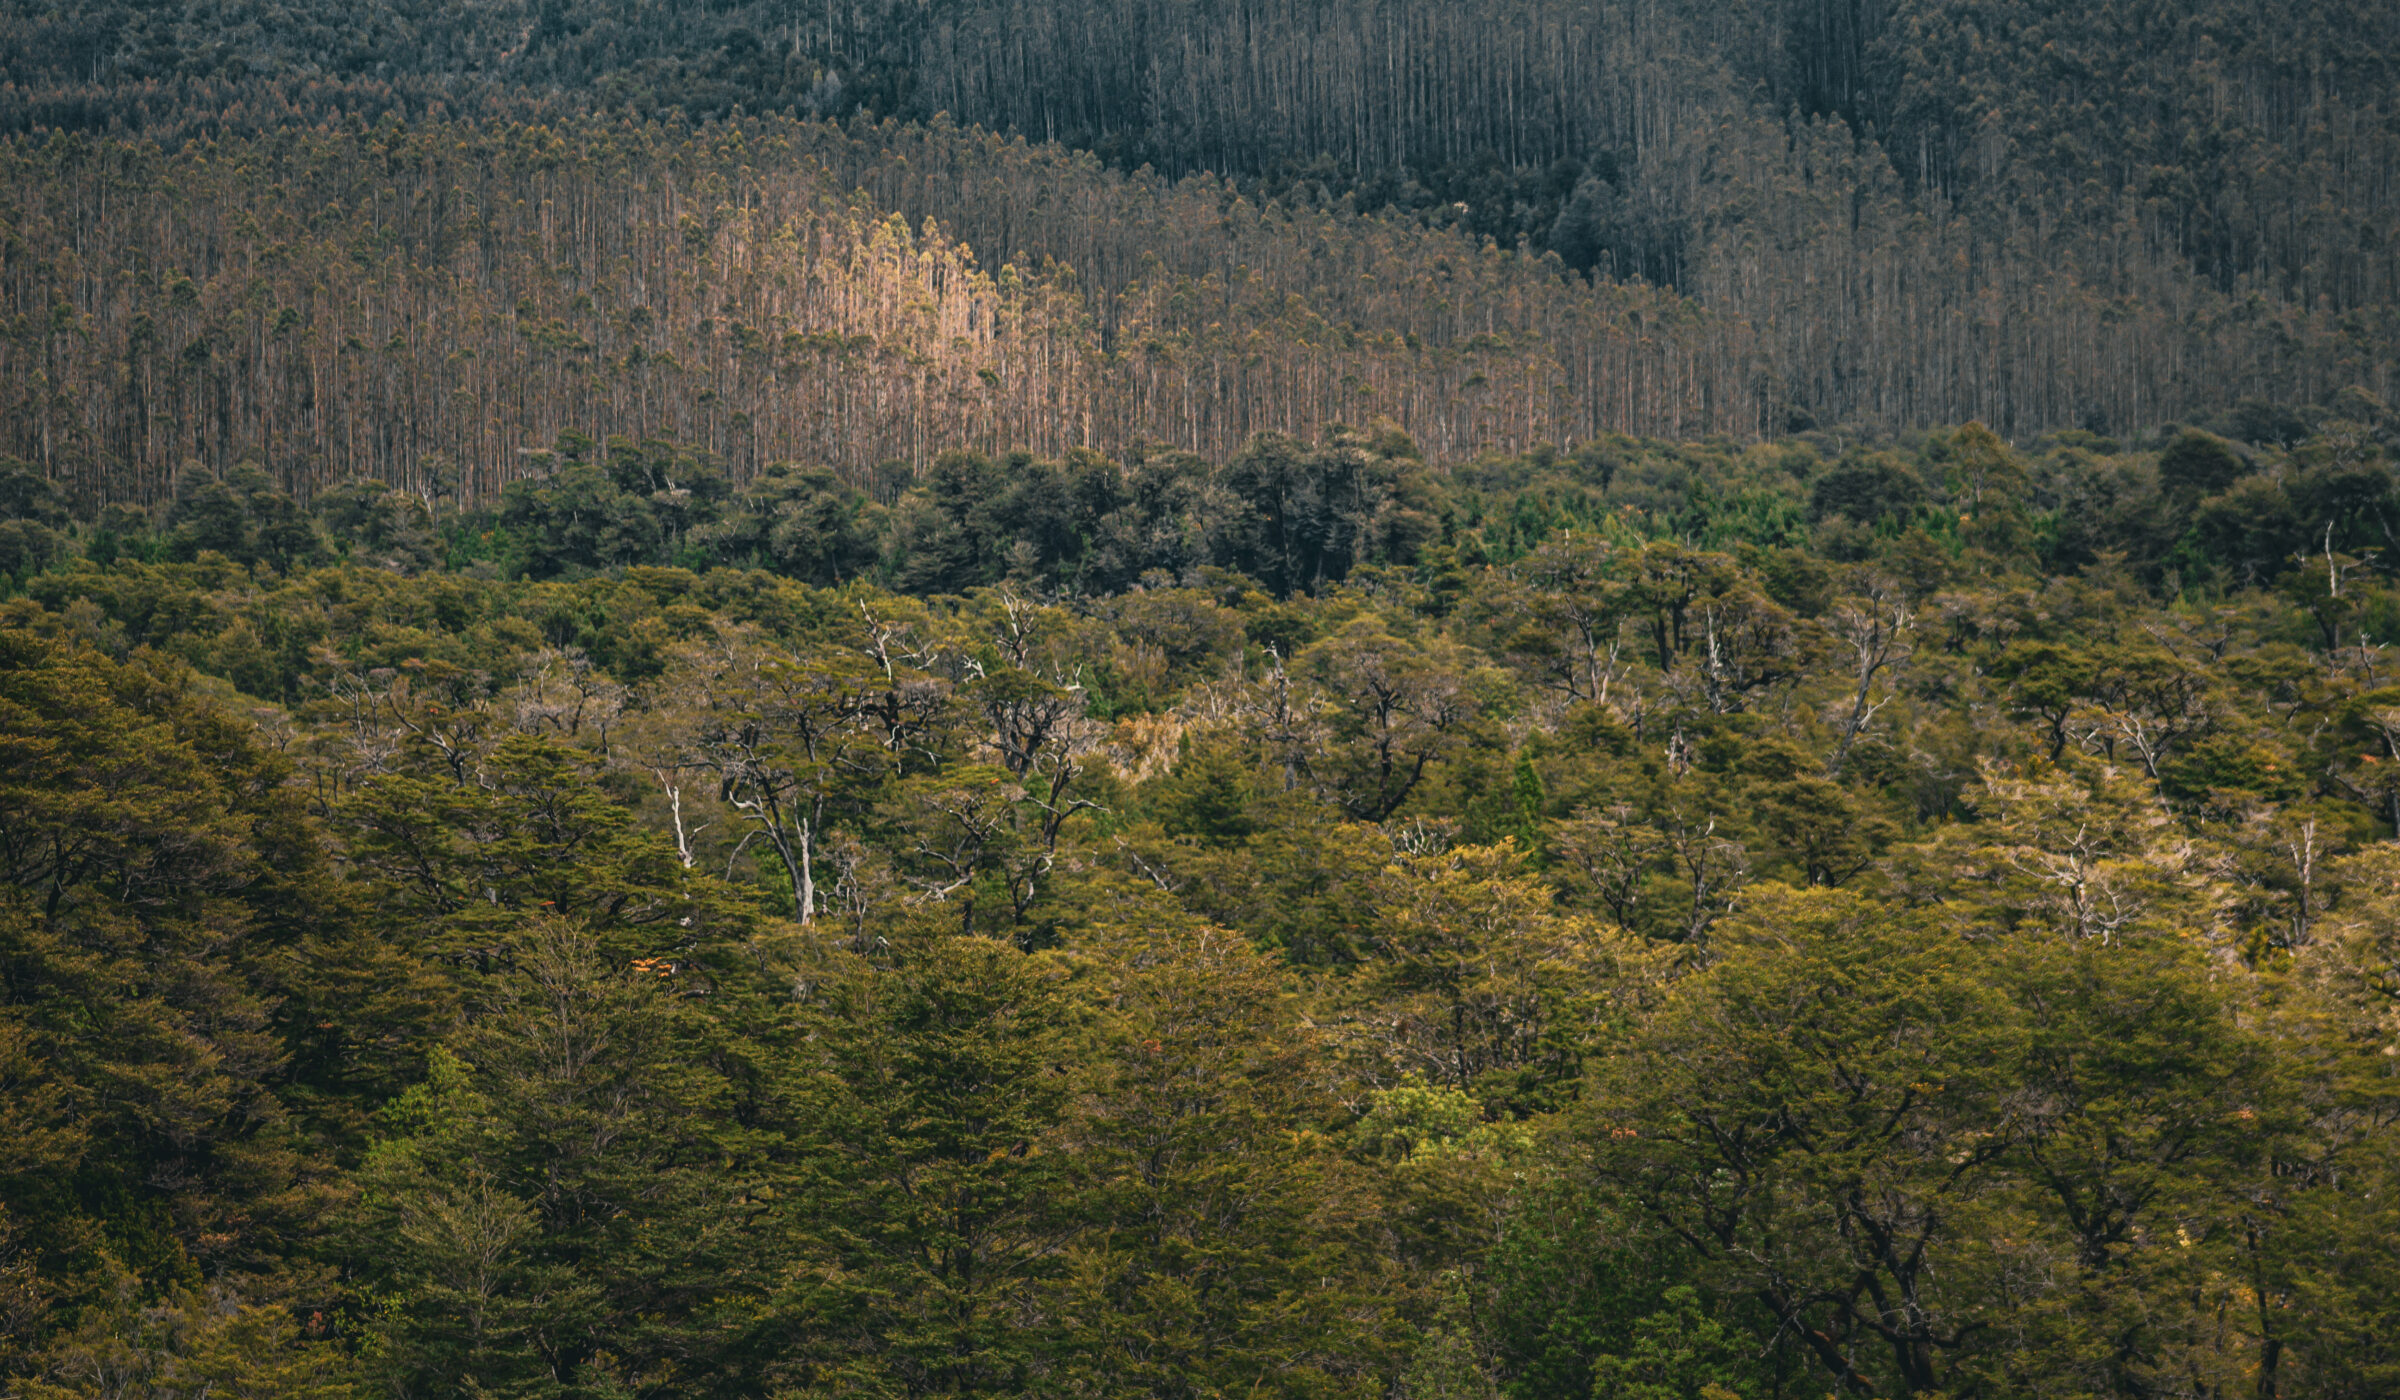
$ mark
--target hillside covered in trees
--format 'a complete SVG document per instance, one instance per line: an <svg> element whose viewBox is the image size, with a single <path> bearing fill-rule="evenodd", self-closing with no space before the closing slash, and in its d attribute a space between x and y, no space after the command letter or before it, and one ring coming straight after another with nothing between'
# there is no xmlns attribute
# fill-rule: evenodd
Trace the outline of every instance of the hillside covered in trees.
<svg viewBox="0 0 2400 1400"><path fill-rule="evenodd" d="M2381 1400L2400 1385L2400 7L2360 0L1489 0L554 0L0 3L0 1400L783 1400L991 1396L1294 1400Z"/></svg>
<svg viewBox="0 0 2400 1400"><path fill-rule="evenodd" d="M670 436L723 454L740 474L799 457L853 474L962 446L1047 452L1159 442L1224 457L1255 435L1388 419L1444 460L1618 433L1751 438L1822 426L1873 434L1978 420L2014 440L2064 428L2122 435L2247 399L2320 404L2352 385L2392 399L2400 320L2400 14L2379 3L2005 4L1752 0L1740 4L1275 0L661 5L599 0L497 5L57 6L14 0L0 9L1 448L100 495L157 501L185 461L266 463L297 494L350 475L398 480L437 457L471 490L494 491L556 434Z"/></svg>

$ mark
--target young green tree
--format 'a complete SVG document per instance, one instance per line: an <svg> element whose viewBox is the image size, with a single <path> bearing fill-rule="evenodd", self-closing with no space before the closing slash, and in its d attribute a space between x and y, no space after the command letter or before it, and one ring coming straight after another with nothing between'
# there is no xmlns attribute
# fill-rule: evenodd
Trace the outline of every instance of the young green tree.
<svg viewBox="0 0 2400 1400"><path fill-rule="evenodd" d="M1764 892L1714 932L1715 963L1677 985L1657 1014L1603 1067L1576 1117L1601 1180L1685 1249L1710 1290L1742 1297L1815 1361L1823 1384L1859 1395L1946 1390L1961 1374L1961 1358L1987 1328L1995 1180L2004 1148L1993 1100L2004 1088L1994 1065L2007 1040L2007 1005L1966 966L1968 950L1935 922L1890 914L1841 891Z"/></svg>
<svg viewBox="0 0 2400 1400"><path fill-rule="evenodd" d="M733 1393L741 1378L737 1344L773 1281L760 1252L773 1237L760 1227L765 1154L743 1111L749 1057L723 1007L741 991L664 955L628 959L579 923L545 913L506 931L496 967L468 988L469 1025L430 1052L429 1075L385 1110L382 1135L364 1161L347 1250L363 1285L358 1305L386 1383L405 1390L529 1395Z"/></svg>
<svg viewBox="0 0 2400 1400"><path fill-rule="evenodd" d="M801 1394L940 1396L1012 1394L1041 1389L1057 1365L1059 1293L1074 1230L1072 1136L1085 1069L1073 1032L1082 1016L1054 963L989 939L920 931L899 933L884 961L841 954L812 983L788 1095L799 1176L774 1216L790 1263L761 1321L777 1380Z"/></svg>
<svg viewBox="0 0 2400 1400"><path fill-rule="evenodd" d="M1231 1395L1345 1396L1375 1393L1399 1332L1391 1267L1378 1257L1377 1194L1325 1131L1342 1110L1324 1073L1325 1037L1303 1020L1280 965L1236 933L1186 925L1140 935L1125 929L1115 990L1106 1002L1091 1108L1076 1130L1076 1232L1061 1307L1070 1342L1061 1380L1071 1393L1176 1397Z"/></svg>
<svg viewBox="0 0 2400 1400"><path fill-rule="evenodd" d="M12 629L0 633L0 1047L15 1133L0 1164L9 1268L47 1311L37 1322L15 1320L11 1342L26 1347L128 1278L138 1293L220 1284L247 1299L326 1299L322 1280L297 1255L322 1221L331 1164L286 1100L299 1086L335 1098L348 1090L339 1052L340 975L360 965L316 830L283 780L288 768L251 730L199 696L191 673L156 656L130 666Z"/></svg>

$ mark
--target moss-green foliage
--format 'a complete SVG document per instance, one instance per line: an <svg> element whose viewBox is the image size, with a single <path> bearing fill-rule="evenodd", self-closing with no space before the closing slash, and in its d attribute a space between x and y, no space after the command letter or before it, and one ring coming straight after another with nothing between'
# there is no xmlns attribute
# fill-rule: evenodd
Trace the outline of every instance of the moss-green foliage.
<svg viewBox="0 0 2400 1400"><path fill-rule="evenodd" d="M2390 1215L2400 697L2385 650L2400 603L2371 535L2390 495L2385 441L2323 419L2286 446L2163 433L2127 451L2080 440L2017 449L1976 427L1878 446L1613 443L1605 453L1429 465L1387 438L1263 443L1236 463L953 458L885 504L798 468L642 507L715 468L668 444L574 447L586 460L481 519L367 482L301 512L252 477L197 480L158 515L76 522L26 485L16 508L81 551L21 579L0 648L0 1364L28 1396L97 1395L104 1372L168 1394L1489 1396L1711 1400L1784 1394L2385 1394L2394 1375ZM2186 547L2234 519L2296 533L2244 573Z"/></svg>

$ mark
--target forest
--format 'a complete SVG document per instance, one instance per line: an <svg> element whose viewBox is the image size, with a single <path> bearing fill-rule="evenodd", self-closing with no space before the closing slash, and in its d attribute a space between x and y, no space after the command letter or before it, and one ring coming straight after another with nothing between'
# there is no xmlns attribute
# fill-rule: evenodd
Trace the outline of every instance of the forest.
<svg viewBox="0 0 2400 1400"><path fill-rule="evenodd" d="M11 1396L1287 1395L1372 1397L2385 1396L2400 1379L2400 1133L2400 586L2376 566L2400 525L2400 415L2356 389L2328 409L2238 404L2216 421L2121 442L2075 431L2017 448L1978 424L1865 446L1820 433L1752 445L1624 438L1439 466L1396 429L1257 438L1231 457L950 452L880 492L780 463L745 483L687 443L561 438L548 471L474 510L371 479L296 501L260 466L187 470L166 502L79 517L30 463L0 464L10 591L0 632L0 1368Z"/></svg>
<svg viewBox="0 0 2400 1400"><path fill-rule="evenodd" d="M812 460L863 480L888 460L920 471L945 449L1118 452L1150 441L1226 458L1252 438L1388 419L1442 461L1616 434L1753 439L1829 427L1871 436L1980 420L2013 442L2067 429L2119 435L2206 416L2242 399L2321 405L2345 388L2400 394L2400 10L2369 0L1962 4L1960 0L1487 0L961 0L683 6L615 0L439 5L427 0L174 7L7 0L0 33L0 447L100 502L164 500L184 463L261 463L298 497L347 477L411 483L429 459L479 501L532 468L517 452L559 435L670 437L722 455L745 477L778 460Z"/></svg>
<svg viewBox="0 0 2400 1400"><path fill-rule="evenodd" d="M0 1L0 1400L790 1400L1004 1396L1182 1400L2379 1400L2400 1390L2400 8L2375 0L708 0Z"/></svg>

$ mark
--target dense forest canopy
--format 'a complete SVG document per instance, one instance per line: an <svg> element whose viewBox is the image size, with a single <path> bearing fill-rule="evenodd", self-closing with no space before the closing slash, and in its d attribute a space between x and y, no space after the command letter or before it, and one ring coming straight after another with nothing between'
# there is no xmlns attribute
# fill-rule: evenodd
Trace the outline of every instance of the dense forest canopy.
<svg viewBox="0 0 2400 1400"><path fill-rule="evenodd" d="M567 436L489 506L363 480L297 502L258 466L188 470L157 508L118 503L83 521L30 464L0 465L11 598L0 606L0 1076L0 1362L25 1397L160 1396L1258 1394L1436 1397L2383 1396L2394 1382L2394 986L2400 986L2400 587L2381 566L2400 527L2400 416L2355 390L2330 411L2238 404L2214 424L2119 443L2076 431L2020 451L1978 425L1875 446L1821 434L1751 447L1621 438L1440 466L1392 430L1257 439L1232 456L950 453L862 488L829 469L778 463L744 483L690 444Z"/></svg>
<svg viewBox="0 0 2400 1400"><path fill-rule="evenodd" d="M2400 1373L2400 8L2361 0L1055 0L373 0L206 4L0 0L0 1400L580 1400L996 1396L1296 1400L2381 1400Z"/></svg>

